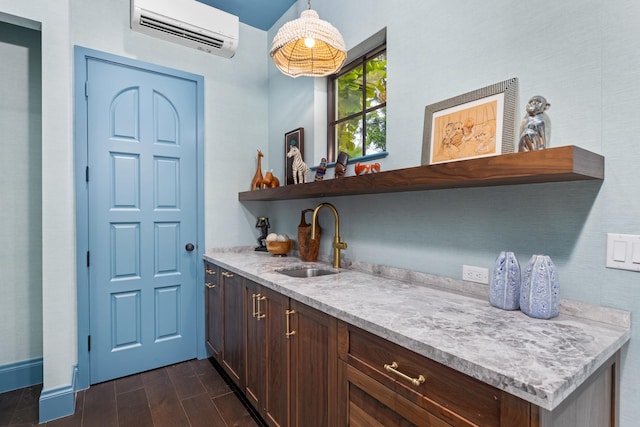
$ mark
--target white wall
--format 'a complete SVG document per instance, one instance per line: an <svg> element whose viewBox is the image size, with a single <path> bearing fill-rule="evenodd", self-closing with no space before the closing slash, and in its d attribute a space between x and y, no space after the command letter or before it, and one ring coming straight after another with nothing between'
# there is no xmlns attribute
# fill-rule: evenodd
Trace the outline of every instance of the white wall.
<svg viewBox="0 0 640 427"><path fill-rule="evenodd" d="M640 91L637 75L640 64L640 3L629 0L559 2L544 0L535 3L497 0L483 6L460 0L433 2L406 0L400 3L379 0L325 1L312 4L321 17L340 29L349 49L386 26L388 41L388 112L387 144L390 155L380 162L384 170L420 165L424 106L513 77L519 77L518 123L523 116L526 99L537 94L545 95L552 105L549 111L553 126L551 146L576 145L606 156L606 176L604 182L561 183L346 197L326 199L339 207L342 235L350 247L342 253L347 258L412 269L460 279L462 264L491 267L500 250L511 249L524 265L533 253L549 254L559 268L562 297L633 311L633 339L623 353L621 389L621 427L636 426L640 413L640 340L640 273L604 268L606 232L640 234L640 167L640 144L633 138L640 130L640 122L634 118ZM304 125L306 134L315 134L317 112L309 112L318 93L309 79L286 80L270 65L270 130L271 155L282 152L282 132ZM298 200L246 205L254 212L269 216L274 230L295 235L301 209L312 207L320 200ZM269 32L269 42L281 24L297 16L307 3L300 0ZM320 161L317 146L306 162L314 166ZM326 214L320 222L330 228L333 220ZM322 244L322 252L329 254L329 238ZM326 143L316 138L315 145Z"/></svg>
<svg viewBox="0 0 640 427"><path fill-rule="evenodd" d="M3 320L0 324L0 366L42 357L42 284L41 183L41 62L40 33L36 30L0 22L0 57L3 61L2 76L0 83L0 145L2 152L0 163L0 239L3 243L0 247L0 311L3 315Z"/></svg>

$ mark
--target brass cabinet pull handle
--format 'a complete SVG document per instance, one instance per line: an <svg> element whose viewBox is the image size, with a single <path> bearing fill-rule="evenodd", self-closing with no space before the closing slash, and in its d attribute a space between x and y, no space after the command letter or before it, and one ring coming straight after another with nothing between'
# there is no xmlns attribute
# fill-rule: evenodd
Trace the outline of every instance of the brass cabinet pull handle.
<svg viewBox="0 0 640 427"><path fill-rule="evenodd" d="M205 285L208 289L212 289L216 287L216 284L210 283L211 282L206 282Z"/></svg>
<svg viewBox="0 0 640 427"><path fill-rule="evenodd" d="M425 377L423 375L419 375L418 378L413 378L397 370L398 366L397 362L394 361L390 364L385 364L384 369L388 372L392 373L410 382L415 386L418 386L422 384L426 381Z"/></svg>
<svg viewBox="0 0 640 427"><path fill-rule="evenodd" d="M222 272L222 275L225 277L229 278L234 277L234 274L232 273L226 272Z"/></svg>
<svg viewBox="0 0 640 427"><path fill-rule="evenodd" d="M214 270L209 269L205 269L206 274L213 275L217 274L216 273L216 271Z"/></svg>
<svg viewBox="0 0 640 427"><path fill-rule="evenodd" d="M256 294L252 294L252 317L254 317L255 318L257 313L256 308Z"/></svg>
<svg viewBox="0 0 640 427"><path fill-rule="evenodd" d="M266 296L262 296L261 294L257 294L256 296L257 306L256 318L259 320L265 318L267 314L261 313L260 301L262 301L266 300Z"/></svg>
<svg viewBox="0 0 640 427"><path fill-rule="evenodd" d="M286 336L288 340L290 336L295 335L296 332L294 331L290 331L290 316L291 314L295 314L295 310L287 310L285 311L286 317L286 331L285 336Z"/></svg>

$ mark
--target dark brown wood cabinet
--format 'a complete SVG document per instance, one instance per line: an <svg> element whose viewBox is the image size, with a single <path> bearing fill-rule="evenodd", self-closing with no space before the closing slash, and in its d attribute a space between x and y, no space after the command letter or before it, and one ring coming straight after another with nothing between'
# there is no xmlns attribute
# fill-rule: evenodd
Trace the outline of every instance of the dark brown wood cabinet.
<svg viewBox="0 0 640 427"><path fill-rule="evenodd" d="M274 427L296 426L303 427L330 427L335 425L335 395L337 388L336 322L333 318L250 281L246 280L247 326L246 396L268 424Z"/></svg>
<svg viewBox="0 0 640 427"><path fill-rule="evenodd" d="M289 353L290 345L287 336L286 319L289 306L289 299L281 294L262 288L261 295L262 301L260 305L261 310L266 310L265 330L266 334L265 355L266 359L264 376L266 389L263 404L264 418L271 427L284 427L290 425L289 401L290 393L289 382L290 375L289 360Z"/></svg>
<svg viewBox="0 0 640 427"><path fill-rule="evenodd" d="M289 300L282 295L267 289L246 279L246 310L246 350L247 354L246 365L246 380L245 395L249 401L270 426L288 426L289 415L288 410L289 387L287 381L289 377L288 364L288 345L285 327L285 316L288 309Z"/></svg>
<svg viewBox="0 0 640 427"><path fill-rule="evenodd" d="M339 323L340 382L339 386L340 418L346 426L405 425L409 426L502 427L531 427L530 404L520 399L374 335L347 324Z"/></svg>
<svg viewBox="0 0 640 427"><path fill-rule="evenodd" d="M219 363L244 394L247 399L267 423L273 427L335 427L337 411L337 320L334 318L220 267L206 263L207 307L207 345L216 360L214 351L216 339L210 338L218 318L222 319L221 335L222 349ZM222 290L219 306L215 304L213 291L221 286ZM211 275L220 277L215 287Z"/></svg>
<svg viewBox="0 0 640 427"><path fill-rule="evenodd" d="M266 354L265 350L266 342L266 320L268 311L265 306L264 313L261 313L258 307L258 303L261 302L266 306L266 298L260 293L261 287L253 282L245 279L245 305L247 308L245 315L246 327L246 353L245 396L254 407L260 411L264 400L265 400L266 384L264 374L266 367ZM258 301L263 298L264 300Z"/></svg>
<svg viewBox="0 0 640 427"><path fill-rule="evenodd" d="M220 274L223 288L222 299L223 327L223 338L221 364L225 370L238 387L243 389L245 384L245 359L246 355L245 348L245 294L244 279L238 275L220 268Z"/></svg>
<svg viewBox="0 0 640 427"><path fill-rule="evenodd" d="M389 388L374 380L374 379L341 360L339 364L339 376L342 387L340 396L346 396L345 400L340 400L342 407L343 423L339 424L354 427L414 426L451 427L450 424L433 415L423 408L407 399L400 396Z"/></svg>
<svg viewBox="0 0 640 427"><path fill-rule="evenodd" d="M220 270L218 266L210 263L205 263L205 306L206 322L205 327L206 347L211 356L218 361L221 361L222 351L223 320L222 303L222 284L220 280Z"/></svg>
<svg viewBox="0 0 640 427"><path fill-rule="evenodd" d="M206 267L207 347L270 427L399 426L461 427L550 427L567 426L596 427L616 425L616 400L619 354L613 356L554 411L549 411L354 326L346 323L234 273L208 263Z"/></svg>
<svg viewBox="0 0 640 427"><path fill-rule="evenodd" d="M336 427L337 413L337 320L331 316L320 312L297 301L291 299L290 304L288 334L291 347L290 353L291 361L291 390L290 394L291 414L291 426L306 427Z"/></svg>

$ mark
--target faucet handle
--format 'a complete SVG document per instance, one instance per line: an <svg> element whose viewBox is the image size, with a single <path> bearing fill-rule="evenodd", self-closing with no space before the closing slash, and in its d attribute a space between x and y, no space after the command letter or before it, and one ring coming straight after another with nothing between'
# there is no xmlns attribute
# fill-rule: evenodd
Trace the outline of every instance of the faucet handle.
<svg viewBox="0 0 640 427"><path fill-rule="evenodd" d="M334 243L333 247L337 249L343 250L347 248L347 243L338 238L336 242Z"/></svg>

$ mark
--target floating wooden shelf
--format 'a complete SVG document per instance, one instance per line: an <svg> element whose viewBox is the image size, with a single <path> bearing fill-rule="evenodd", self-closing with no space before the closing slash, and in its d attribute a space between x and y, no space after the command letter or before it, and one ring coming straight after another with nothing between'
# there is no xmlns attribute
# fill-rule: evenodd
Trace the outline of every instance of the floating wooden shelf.
<svg viewBox="0 0 640 427"><path fill-rule="evenodd" d="M575 146L564 146L538 151L506 154L482 158L393 170L372 174L321 181L262 190L239 192L239 201L268 201L365 194L492 186L604 179L604 157Z"/></svg>

